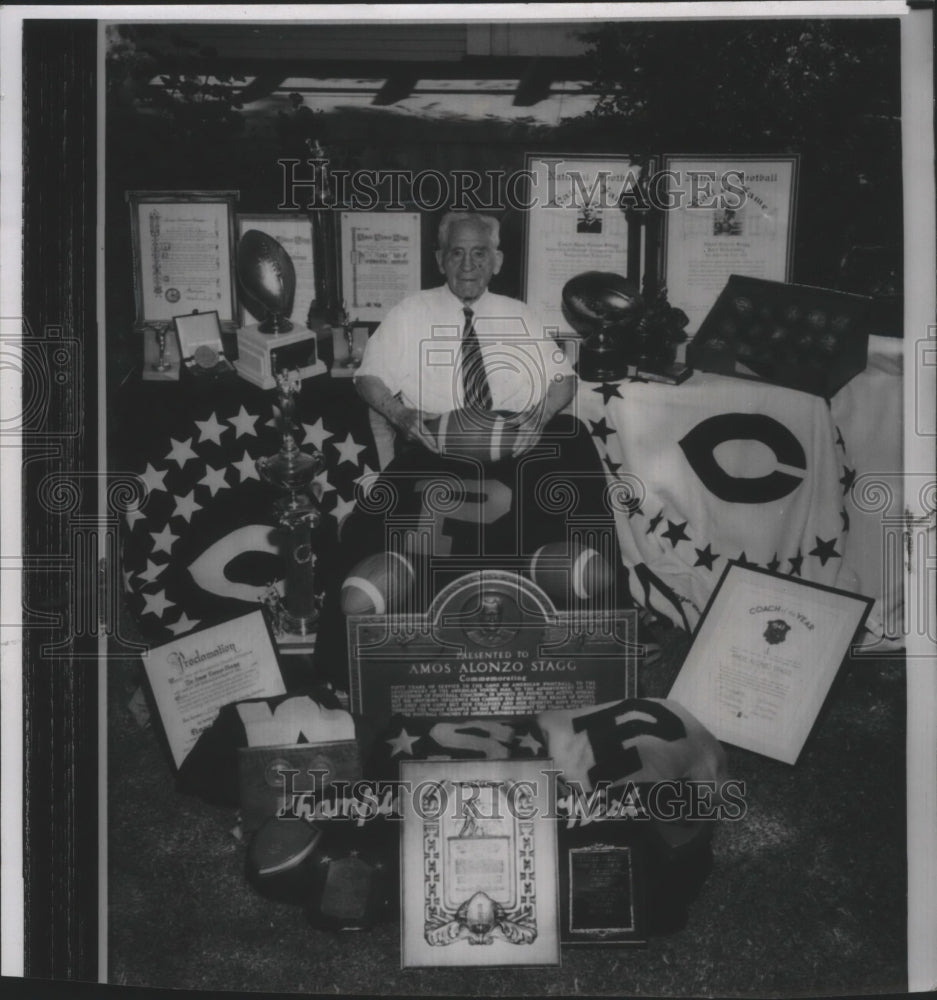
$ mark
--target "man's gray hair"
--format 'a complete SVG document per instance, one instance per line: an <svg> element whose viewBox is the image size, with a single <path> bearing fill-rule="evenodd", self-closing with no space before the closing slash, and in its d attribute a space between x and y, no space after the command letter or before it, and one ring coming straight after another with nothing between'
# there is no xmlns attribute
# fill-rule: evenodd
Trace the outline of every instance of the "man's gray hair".
<svg viewBox="0 0 937 1000"><path fill-rule="evenodd" d="M448 240L452 227L460 223L468 221L487 231L493 249L498 249L500 242L500 223L498 219L492 216L462 211L453 211L445 214L439 225L437 238L439 250L445 249L448 245Z"/></svg>

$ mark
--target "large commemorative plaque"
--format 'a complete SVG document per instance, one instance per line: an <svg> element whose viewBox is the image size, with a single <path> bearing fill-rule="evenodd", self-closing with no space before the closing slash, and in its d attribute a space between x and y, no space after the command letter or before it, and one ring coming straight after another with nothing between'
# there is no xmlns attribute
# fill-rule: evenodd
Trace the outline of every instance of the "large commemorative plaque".
<svg viewBox="0 0 937 1000"><path fill-rule="evenodd" d="M415 717L445 718L530 716L549 709L581 707L636 696L636 612L619 610L558 612L542 589L516 573L488 570L468 574L446 586L437 596L424 616L368 615L348 617L351 709L378 720L397 714Z"/></svg>

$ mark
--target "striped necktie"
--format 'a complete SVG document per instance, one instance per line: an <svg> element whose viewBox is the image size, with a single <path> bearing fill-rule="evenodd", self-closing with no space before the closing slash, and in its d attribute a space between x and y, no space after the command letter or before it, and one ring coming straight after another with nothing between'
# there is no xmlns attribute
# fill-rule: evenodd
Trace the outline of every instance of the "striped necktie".
<svg viewBox="0 0 937 1000"><path fill-rule="evenodd" d="M463 310L465 317L462 339L462 378L466 408L488 410L492 407L491 389L487 378L481 349L474 324L474 312L467 305Z"/></svg>

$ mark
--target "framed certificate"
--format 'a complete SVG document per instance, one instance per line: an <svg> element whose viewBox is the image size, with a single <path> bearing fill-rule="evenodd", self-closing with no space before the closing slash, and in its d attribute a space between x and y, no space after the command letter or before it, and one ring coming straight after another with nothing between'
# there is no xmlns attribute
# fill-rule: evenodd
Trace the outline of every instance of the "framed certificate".
<svg viewBox="0 0 937 1000"><path fill-rule="evenodd" d="M136 323L161 321L169 323L174 316L187 313L217 311L224 330L232 333L237 324L234 243L234 205L238 195L237 191L128 191L125 196L129 206L132 241Z"/></svg>
<svg viewBox="0 0 937 1000"><path fill-rule="evenodd" d="M340 213L341 279L342 296L349 318L355 322L380 322L389 309L407 296L421 289L421 226L419 212L349 212Z"/></svg>
<svg viewBox="0 0 937 1000"><path fill-rule="evenodd" d="M180 766L202 732L212 724L222 707L232 702L279 695L286 692L271 633L262 611L257 610L232 621L189 634L149 651L143 662L176 767Z"/></svg>
<svg viewBox="0 0 937 1000"><path fill-rule="evenodd" d="M263 214L239 213L237 217L237 241L249 230L259 230L277 241L290 257L295 269L296 285L292 311L288 317L298 328L305 328L311 305L316 296L312 222L307 215L276 213ZM251 322L250 304L240 300L239 323L244 326ZM264 315L255 315L253 320L260 320Z"/></svg>
<svg viewBox="0 0 937 1000"><path fill-rule="evenodd" d="M608 271L626 275L640 281L640 227L630 226L621 205L629 206L629 195L642 176L643 167L630 157L565 154L526 154L525 169L529 184L524 221L524 243L522 286L524 300L543 317L545 323L568 335L572 331L562 312L561 295L563 287L569 279L585 271Z"/></svg>
<svg viewBox="0 0 937 1000"><path fill-rule="evenodd" d="M401 806L403 825L401 844L401 910L402 966L558 965L560 961L557 882L556 819L550 815L552 762L541 759L484 761L407 761L401 764Z"/></svg>
<svg viewBox="0 0 937 1000"><path fill-rule="evenodd" d="M856 631L862 626L873 603L871 598L733 563L727 567L699 624L687 657L668 696L688 709L721 740L790 764L795 764Z"/></svg>
<svg viewBox="0 0 937 1000"><path fill-rule="evenodd" d="M732 273L782 282L790 280L793 256L793 240L799 160L798 156L724 156L671 155L664 158L662 174L652 187L663 210L664 219L660 266L671 304L682 308L689 317L688 331L696 333Z"/></svg>

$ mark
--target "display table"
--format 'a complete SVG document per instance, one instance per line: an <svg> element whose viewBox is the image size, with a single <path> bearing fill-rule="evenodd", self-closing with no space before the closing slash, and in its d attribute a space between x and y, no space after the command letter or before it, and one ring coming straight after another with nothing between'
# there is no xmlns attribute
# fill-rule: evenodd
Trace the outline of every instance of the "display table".
<svg viewBox="0 0 937 1000"><path fill-rule="evenodd" d="M576 401L578 416L588 425L611 484L619 484L612 496L622 557L629 572L629 587L636 602L692 630L728 562L733 560L843 589L856 589L859 578L845 561L849 515L847 496L856 472L824 398L754 381L700 372L678 387L633 378L610 384L581 383Z"/></svg>

